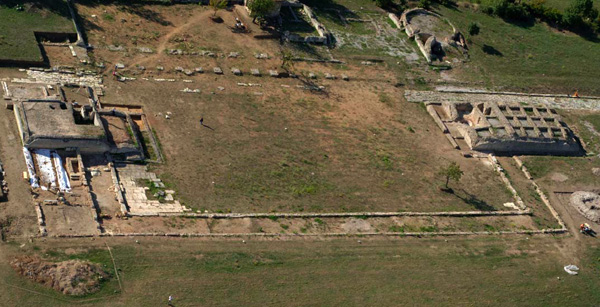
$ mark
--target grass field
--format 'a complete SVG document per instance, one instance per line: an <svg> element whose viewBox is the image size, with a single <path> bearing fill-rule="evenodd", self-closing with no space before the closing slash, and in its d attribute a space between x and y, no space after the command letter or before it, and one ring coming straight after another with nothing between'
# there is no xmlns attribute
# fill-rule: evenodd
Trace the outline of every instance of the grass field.
<svg viewBox="0 0 600 307"><path fill-rule="evenodd" d="M379 89L353 86L352 97L344 90L339 88L330 93L330 98L284 88L263 78L261 82L265 97L243 94L245 90L223 80L213 83L214 87L225 86L228 90L218 94L196 95L182 94L166 85L158 89L150 84L131 85L129 92L118 95L107 94L106 99L125 102L139 100L146 102L145 109L152 115L164 110L161 99L150 99L168 94L173 103L170 108L187 111L177 113L177 120L168 123L151 115L150 119L165 149L167 163L153 167L165 181L173 184L188 206L214 212L264 212L407 211L445 211L483 209L503 210L502 203L513 200L496 173L476 160L466 160L456 151L451 151L450 145L420 105L405 102L397 92L386 93ZM452 194L438 190L444 179L436 173L450 161L457 161L466 172L460 183L451 183L458 193ZM211 130L197 126L197 121L202 115ZM447 152L443 159L438 158L442 151Z"/></svg>
<svg viewBox="0 0 600 307"><path fill-rule="evenodd" d="M455 306L468 304L545 306L592 305L600 300L600 266L597 260L600 254L597 244L580 253L580 260L568 259L558 251L564 247L564 239L548 237L512 237L506 238L450 239L397 239L363 240L362 244L350 239L306 242L302 241L273 242L265 241L196 241L192 239L141 239L138 245L130 239L114 240L111 244L124 289L121 294L113 277L99 293L86 297L73 299L55 293L16 275L3 261L0 279L4 284L0 297L6 305L63 306L66 302L6 286L13 285L40 292L48 296L88 306L156 306L165 304L168 296L173 294L175 306L234 306L243 302L247 306L284 305L288 306L411 305ZM111 272L113 266L109 254L101 242L84 243L90 247L81 248L82 241L55 241L30 244L19 250L16 245L2 245L6 256L24 252L46 254L49 259L82 258L101 263ZM581 268L580 276L568 276L561 267L571 260ZM81 301L106 297L95 301ZM63 256L66 249L71 255Z"/></svg>
<svg viewBox="0 0 600 307"><path fill-rule="evenodd" d="M568 110L560 110L561 115L569 124L569 125L574 132L580 139L589 155L597 154L600 153L600 112Z"/></svg>
<svg viewBox="0 0 600 307"><path fill-rule="evenodd" d="M67 5L63 0L51 0L43 2L43 8L35 1L25 1L24 7L24 11L17 11L12 4L7 6L5 2L0 3L0 59L10 60L31 61L42 61L42 56L37 41L34 35L34 31L65 33L74 33L75 29L70 17ZM6 1L10 4L15 1Z"/></svg>
<svg viewBox="0 0 600 307"><path fill-rule="evenodd" d="M597 61L591 60L600 57L600 43L588 40L571 32L560 32L542 23L518 24L506 22L500 18L488 15L465 8L450 8L439 6L438 11L453 22L462 32L466 30L470 22L477 22L481 28L480 34L471 38L470 55L471 62L456 73L457 77L473 81L482 81L487 87L504 88L527 91L550 92L566 94L578 89L585 94L599 94L600 90L595 79L600 66Z"/></svg>

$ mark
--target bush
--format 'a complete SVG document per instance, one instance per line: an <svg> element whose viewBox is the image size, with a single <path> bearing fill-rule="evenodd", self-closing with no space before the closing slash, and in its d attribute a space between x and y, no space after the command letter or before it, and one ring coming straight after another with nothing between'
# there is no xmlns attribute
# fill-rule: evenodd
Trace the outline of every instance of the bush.
<svg viewBox="0 0 600 307"><path fill-rule="evenodd" d="M482 12L488 15L492 15L494 14L494 10L493 7L489 6L486 6L482 8Z"/></svg>
<svg viewBox="0 0 600 307"><path fill-rule="evenodd" d="M469 35L474 36L478 35L480 31L480 28L478 24L474 22L471 22L468 26L468 31Z"/></svg>
<svg viewBox="0 0 600 307"><path fill-rule="evenodd" d="M582 18L573 7L569 7L565 12L563 16L562 23L565 27L567 27L571 29L580 29L584 26L584 22Z"/></svg>
<svg viewBox="0 0 600 307"><path fill-rule="evenodd" d="M569 8L572 12L584 18L591 20L595 19L598 15L598 11L593 7L593 0L574 0Z"/></svg>
<svg viewBox="0 0 600 307"><path fill-rule="evenodd" d="M495 14L500 17L505 19L519 21L523 21L527 20L531 18L531 16L529 12L524 6L519 3L517 3L513 0L497 0L492 3L492 8Z"/></svg>
<svg viewBox="0 0 600 307"><path fill-rule="evenodd" d="M563 19L563 15L562 12L555 8L546 8L543 13L543 17L539 17L549 23L557 24L561 23Z"/></svg>

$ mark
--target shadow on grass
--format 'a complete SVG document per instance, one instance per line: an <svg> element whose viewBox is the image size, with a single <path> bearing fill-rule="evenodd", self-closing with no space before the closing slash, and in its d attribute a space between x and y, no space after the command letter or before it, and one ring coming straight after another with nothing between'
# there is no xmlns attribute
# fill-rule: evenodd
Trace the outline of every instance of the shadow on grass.
<svg viewBox="0 0 600 307"><path fill-rule="evenodd" d="M486 202L467 192L463 189L459 190L466 196L462 196L457 193L454 193L454 195L466 203L481 211L497 211L494 207L490 205Z"/></svg>
<svg viewBox="0 0 600 307"><path fill-rule="evenodd" d="M70 19L71 15L67 5L66 1L62 0L0 0L0 6L6 6L12 8L18 5L22 5L25 11L33 11L45 9L53 13Z"/></svg>
<svg viewBox="0 0 600 307"><path fill-rule="evenodd" d="M492 46L485 44L483 44L482 49L483 52L489 55L498 56L502 57L503 55L504 54Z"/></svg>
<svg viewBox="0 0 600 307"><path fill-rule="evenodd" d="M311 44L305 43L300 43L288 42L290 43L286 44L288 46L294 51L306 53L315 59L322 60L329 60L329 56L325 56L321 54L316 46Z"/></svg>
<svg viewBox="0 0 600 307"><path fill-rule="evenodd" d="M317 14L317 18L323 18L340 25L344 26L345 24L344 20L342 20L342 16L344 19L351 18L360 18L358 15L346 7L340 4L333 0L302 0L301 2L314 9Z"/></svg>

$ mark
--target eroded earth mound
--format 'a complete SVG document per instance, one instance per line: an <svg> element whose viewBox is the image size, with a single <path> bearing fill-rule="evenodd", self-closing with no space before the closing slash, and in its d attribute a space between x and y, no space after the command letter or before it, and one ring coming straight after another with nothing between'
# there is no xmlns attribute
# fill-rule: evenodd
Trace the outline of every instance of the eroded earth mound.
<svg viewBox="0 0 600 307"><path fill-rule="evenodd" d="M30 279L68 295L78 296L93 293L99 290L102 280L108 278L108 274L102 270L99 265L84 261L78 260L71 260L54 263L42 260L38 257L26 256L21 256L14 259L10 264L17 273Z"/></svg>

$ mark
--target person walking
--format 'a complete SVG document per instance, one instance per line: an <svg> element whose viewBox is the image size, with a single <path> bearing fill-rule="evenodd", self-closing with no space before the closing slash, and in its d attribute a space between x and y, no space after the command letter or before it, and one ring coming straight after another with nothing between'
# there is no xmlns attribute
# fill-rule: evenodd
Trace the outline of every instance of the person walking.
<svg viewBox="0 0 600 307"><path fill-rule="evenodd" d="M204 126L203 121L203 117L201 117L200 122L201 126Z"/></svg>
<svg viewBox="0 0 600 307"><path fill-rule="evenodd" d="M172 301L173 303L173 296L171 295L169 295L168 300L168 306L173 306Z"/></svg>

